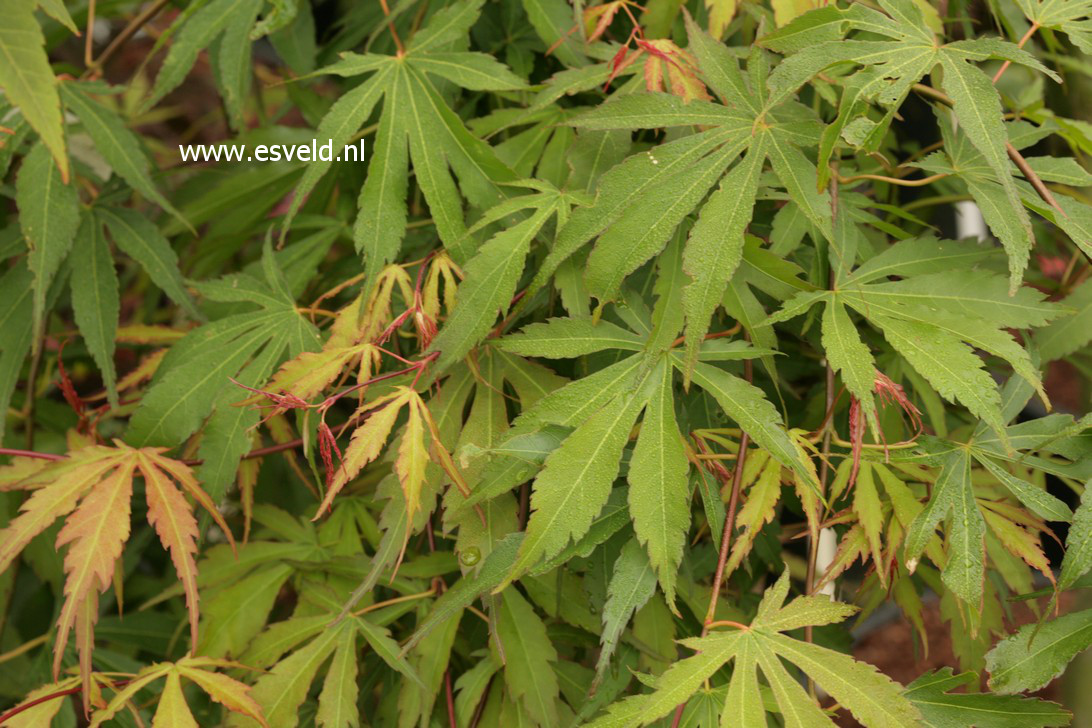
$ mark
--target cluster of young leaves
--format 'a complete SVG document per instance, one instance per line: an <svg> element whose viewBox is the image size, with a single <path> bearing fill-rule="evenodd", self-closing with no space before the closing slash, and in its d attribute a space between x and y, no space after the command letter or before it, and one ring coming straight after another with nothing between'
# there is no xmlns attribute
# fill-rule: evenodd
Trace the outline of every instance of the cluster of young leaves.
<svg viewBox="0 0 1092 728"><path fill-rule="evenodd" d="M73 65L66 50L96 17L53 0L0 0L0 195L0 398L0 524L0 725L95 725L197 726L833 725L847 713L864 726L1068 725L1062 705L1016 695L1044 688L1092 644L1092 610L1055 610L1092 580L1092 416L1049 383L1063 368L1092 374L1092 209L1085 197L1092 130L1046 83L1088 84L1089 4L1072 0L953 3L946 18L922 0L834 3L705 1L421 0L339 7L336 21L295 0L196 0L159 21L162 5L98 7L99 18L159 26L142 48L157 70L101 79L116 45ZM355 163L245 163L177 169L169 124L205 74L220 94L186 140L212 119L244 144L321 143L360 151ZM932 592L959 663L902 685L849 655L847 620L893 602L928 649L927 594ZM995 240L954 239L941 211L972 200ZM1029 603L1035 622L1014 628L1017 600ZM1059 565L1043 545L1067 528ZM836 543L834 558L816 563L822 541ZM971 10L997 22L972 26Z"/></svg>

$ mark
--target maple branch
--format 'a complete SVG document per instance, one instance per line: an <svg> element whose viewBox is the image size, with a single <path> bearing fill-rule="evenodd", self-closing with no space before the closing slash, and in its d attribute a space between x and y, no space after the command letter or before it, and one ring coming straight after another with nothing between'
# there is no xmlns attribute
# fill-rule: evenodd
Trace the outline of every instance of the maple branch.
<svg viewBox="0 0 1092 728"><path fill-rule="evenodd" d="M838 182L842 184L847 184L862 180L874 180L896 185L907 187L923 187L950 176L948 173L940 173L916 180L906 180L899 178L874 174L860 174L849 177L838 176Z"/></svg>
<svg viewBox="0 0 1092 728"><path fill-rule="evenodd" d="M1018 42L1017 47L1021 49L1035 33L1040 27L1039 21L1033 21L1030 27ZM1005 60L1000 68L996 73L992 80L995 85L1011 64L1011 61Z"/></svg>
<svg viewBox="0 0 1092 728"><path fill-rule="evenodd" d="M159 13L163 8L167 6L170 0L157 0L136 15L126 26L110 43L97 59L90 63L82 75L81 79L96 75L110 58L134 35L147 23Z"/></svg>
<svg viewBox="0 0 1092 728"><path fill-rule="evenodd" d="M427 598L436 595L436 588L430 588L422 592L401 596L372 604L354 612L353 615L358 617L370 612L383 608L397 604Z"/></svg>
<svg viewBox="0 0 1092 728"><path fill-rule="evenodd" d="M1050 191L1042 180L1032 169L1026 160L1014 146L1010 143L1006 143L1006 150L1010 158L1016 165L1028 180L1040 197L1064 217L1068 219L1068 216L1060 206Z"/></svg>
<svg viewBox="0 0 1092 728"><path fill-rule="evenodd" d="M729 502L729 506L721 536L721 545L709 603L704 621L703 636L708 632L708 624L713 621L720 591L723 585L725 568L732 542L732 535L740 498L743 471L746 462L747 448L749 444L749 436L745 431L740 440L740 449L738 459L732 475L732 489Z"/></svg>
<svg viewBox="0 0 1092 728"><path fill-rule="evenodd" d="M36 706L54 699L62 698L71 695L79 694L83 689L82 684L71 688L58 691L42 696L33 700L16 706L0 716L0 727L16 716ZM125 680L109 684L115 688L126 686L131 680Z"/></svg>
<svg viewBox="0 0 1092 728"><path fill-rule="evenodd" d="M1024 175L1042 199L1064 217L1068 219L1067 215L1038 175L1034 172L1020 153L1010 142L1006 142L1006 151L1008 155ZM946 94L925 84L915 83L912 88L923 95L928 96L949 107L954 107L954 101Z"/></svg>
<svg viewBox="0 0 1092 728"><path fill-rule="evenodd" d="M84 60L85 66L89 68L93 62L93 49L94 27L96 8L96 0L90 0L88 6L85 34Z"/></svg>
<svg viewBox="0 0 1092 728"><path fill-rule="evenodd" d="M23 457L48 460L54 461L63 459L66 456L49 453L43 453L30 450L26 450L9 448L0 448L0 455L4 455L16 457Z"/></svg>

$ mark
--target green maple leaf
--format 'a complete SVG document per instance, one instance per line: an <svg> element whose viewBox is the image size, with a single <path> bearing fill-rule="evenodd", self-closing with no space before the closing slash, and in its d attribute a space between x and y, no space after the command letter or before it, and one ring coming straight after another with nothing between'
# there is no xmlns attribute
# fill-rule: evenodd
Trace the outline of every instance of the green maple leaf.
<svg viewBox="0 0 1092 728"><path fill-rule="evenodd" d="M937 728L1041 728L1069 725L1072 715L1058 704L1040 699L1005 696L978 692L951 692L959 688L969 689L979 686L979 676L973 672L955 674L949 666L933 672L922 675L909 685L902 694L921 711L923 718L922 725Z"/></svg>
<svg viewBox="0 0 1092 728"><path fill-rule="evenodd" d="M571 543L585 536L608 500L632 426L641 418L641 428L629 467L629 508L639 540L645 548L670 604L674 604L675 578L690 520L688 467L675 412L674 372L687 372L686 354L670 348L682 323L677 288L678 260L667 255L660 268L656 289L659 295L654 312L641 314L636 305L617 308L627 312L624 325L602 320L559 318L531 325L498 341L499 350L527 356L571 358L608 350L620 351L617 362L552 392L519 415L509 439L512 452L496 451L486 493L505 492L535 474L527 533L508 578L509 582L544 559L550 562ZM810 482L812 476L776 409L757 387L715 366L712 362L746 359L773 353L749 346L746 342L714 339L701 344L692 379L775 460ZM519 446L543 448L530 457ZM475 491L473 503L487 496Z"/></svg>
<svg viewBox="0 0 1092 728"><path fill-rule="evenodd" d="M620 96L570 122L582 129L615 130L703 127L701 131L632 156L602 176L593 205L576 209L532 283L532 292L545 283L561 263L594 238L598 238L588 257L585 278L589 293L603 304L618 297L624 278L662 250L681 222L696 209L700 211L682 253L682 266L690 281L683 290L682 305L685 312L688 369L696 362L699 345L743 255L745 231L751 219L766 161L770 162L779 183L826 239L833 237L829 199L814 189L815 168L800 148L816 142L820 128L810 111L793 101L767 99L764 82L770 60L757 50L747 64L751 79L746 81L733 54L688 20L689 43L708 85L725 103L682 100L672 95L635 93Z"/></svg>
<svg viewBox="0 0 1092 728"><path fill-rule="evenodd" d="M865 122L870 126L861 148L875 152L895 113L914 85L931 72L952 100L954 114L964 134L981 154L1012 208L1014 224L1005 239L1009 250L1012 286L1018 285L1033 243L1031 224L1014 181L1006 149L1006 136L1000 97L990 78L973 63L995 58L1025 65L1059 79L1035 58L1011 43L991 37L941 44L925 24L919 7L911 0L881 0L880 5L886 14L865 8L842 10L832 6L800 17L793 23L761 39L765 47L792 53L769 76L771 98L789 98L806 82L833 65L848 63L864 67L847 79L836 120L825 129L819 148L818 185L823 186L829 178L829 161L841 136L855 120L863 118L872 102L888 110L882 123ZM862 31L883 36L885 40L844 39L846 32ZM801 44L801 37L820 42Z"/></svg>
<svg viewBox="0 0 1092 728"><path fill-rule="evenodd" d="M473 136L440 95L430 78L442 79L473 91L517 90L526 87L524 82L491 56L476 52L452 50L476 22L484 0L462 0L435 13L427 24L408 42L405 53L396 56L345 53L338 62L316 73L367 78L339 98L319 123L317 137L332 140L335 151L345 147L382 100L374 149L358 202L358 214L352 235L358 252L364 256L366 276L364 290L369 291L381 268L398 254L407 224L406 198L410 161L440 238L458 264L467 262L474 250L475 239L467 234L462 198L481 210L492 206L509 196L499 185L517 178L486 143ZM299 184L283 228L285 232L307 195L334 163L330 161L309 165Z"/></svg>
<svg viewBox="0 0 1092 728"><path fill-rule="evenodd" d="M1084 53L1092 53L1092 25L1089 21L1089 17L1092 13L1092 3L1087 0L1016 0L1016 3L1027 18L1040 27L1051 30L1060 30L1068 35L1070 41Z"/></svg>
<svg viewBox="0 0 1092 728"><path fill-rule="evenodd" d="M858 609L820 596L802 596L785 605L790 582L786 570L775 585L767 590L750 626L681 641L698 654L677 662L652 682L652 693L629 697L611 706L606 714L589 724L597 728L646 725L672 712L731 660L733 667L721 713L723 721L734 720L743 725L765 725L766 713L759 682L760 673L769 686L779 711L799 725L835 725L785 666L783 659L802 670L867 727L916 725L921 717L917 708L902 694L899 686L868 664L855 661L847 655L790 637L782 633L810 625L815 626L841 622Z"/></svg>
<svg viewBox="0 0 1092 728"><path fill-rule="evenodd" d="M977 609L983 597L987 528L1007 551L1048 575L1051 571L1040 546L1038 532L1046 529L1044 521L997 498L992 491L976 487L971 478L971 464L976 460L984 465L1002 487L1002 495L1011 495L1034 511L1046 511L1056 520L1071 520L1067 508L1059 501L1035 486L1012 475L998 463L980 455L973 446L934 442L928 438L925 447L937 454L941 469L927 504L907 528L904 553L907 568L913 571L921 555L929 544L939 523L946 519L947 551L941 575L945 586L971 609Z"/></svg>
<svg viewBox="0 0 1092 728"><path fill-rule="evenodd" d="M1065 311L1036 291L1023 286L1010 297L1005 279L984 269L956 273L950 266L959 261L980 259L987 254L969 244L925 238L901 241L875 256L848 275L837 290L801 292L766 320L771 324L797 317L821 301L826 307L822 320L823 343L833 367L841 373L848 390L872 411L874 358L846 311L852 308L882 332L889 343L947 400L959 402L1006 440L1001 395L974 349L984 350L1008 362L1016 373L1042 392L1041 377L1028 352L1004 329L1042 326ZM899 280L884 280L897 275Z"/></svg>
<svg viewBox="0 0 1092 728"><path fill-rule="evenodd" d="M294 298L270 248L266 247L258 274L241 273L192 284L209 301L224 305L229 314L191 331L170 349L130 422L125 438L140 446L154 445L174 447L198 430L210 413L200 451L203 462L200 475L214 500L219 500L234 475L240 458L252 447L248 429L257 423L261 413L251 408L230 406L249 397L248 392L230 382L230 377L249 387L256 387L269 378L282 359L322 348L318 330L297 310Z"/></svg>

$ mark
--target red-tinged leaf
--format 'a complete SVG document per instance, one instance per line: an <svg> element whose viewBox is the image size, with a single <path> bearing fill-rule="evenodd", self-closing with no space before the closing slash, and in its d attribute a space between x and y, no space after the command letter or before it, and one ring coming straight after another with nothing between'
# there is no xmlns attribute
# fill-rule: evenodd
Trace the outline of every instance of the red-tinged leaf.
<svg viewBox="0 0 1092 728"><path fill-rule="evenodd" d="M59 517L67 514L75 508L81 495L99 481L102 475L117 463L103 460L110 452L107 448L94 447L72 454L69 458L52 464L21 482L25 486L41 485L20 507L21 512L0 534L0 572L6 571L17 554L36 536L43 531Z"/></svg>
<svg viewBox="0 0 1092 728"><path fill-rule="evenodd" d="M1042 550L1039 538L1037 534L1027 530L989 509L985 508L981 510L987 524L1007 551L1011 553L1042 573L1052 583L1056 582L1048 560Z"/></svg>
<svg viewBox="0 0 1092 728"><path fill-rule="evenodd" d="M882 506L876 486L872 469L868 463L864 463L859 473L855 486L853 507L868 539L869 547L882 586L887 587L887 575L883 566L883 542L882 535L884 522Z"/></svg>
<svg viewBox="0 0 1092 728"><path fill-rule="evenodd" d="M260 706L249 694L250 687L225 675L200 669L199 666L206 664L220 664L238 667L239 665L226 661L207 662L199 658L184 658L175 665L180 674L196 684L215 701L225 706L228 710L248 716L263 726L268 726Z"/></svg>
<svg viewBox="0 0 1092 728"><path fill-rule="evenodd" d="M105 707L95 712L91 717L89 728L97 728L103 724L112 725L109 721L120 711L143 689L151 683L168 674L172 668L171 663L157 663L146 667L126 683L124 687L117 691Z"/></svg>
<svg viewBox="0 0 1092 728"><path fill-rule="evenodd" d="M349 445L345 450L341 465L336 471L333 481L328 484L327 491L324 498L312 520L317 520L323 513L328 511L334 499L344 486L358 474L363 467L377 458L382 451L389 437L401 409L407 400L409 390L402 388L375 400L357 410L355 418L371 412L369 418L354 431Z"/></svg>
<svg viewBox="0 0 1092 728"><path fill-rule="evenodd" d="M626 1L627 0L615 0L604 4L585 9L584 14L585 28L588 42L594 42L602 36Z"/></svg>
<svg viewBox="0 0 1092 728"><path fill-rule="evenodd" d="M3 723L4 728L39 728L52 725L53 719L67 702L68 698L68 691L80 685L81 681L80 677L72 677L44 685L28 693L22 701L9 712L19 711ZM42 700L48 696L56 696L52 699Z"/></svg>
<svg viewBox="0 0 1092 728"><path fill-rule="evenodd" d="M157 467L172 476L194 500L208 512L224 534L233 550L235 549L234 539L231 531L215 504L205 491L200 486L189 466L179 461L164 457L159 454L163 450L156 448L147 448L141 451L144 460L149 463L151 467Z"/></svg>
<svg viewBox="0 0 1092 728"><path fill-rule="evenodd" d="M99 599L98 591L91 589L85 596L77 610L75 625L77 649L79 656L80 680L83 688L81 693L85 714L89 714L94 693L92 679L92 656L94 645L94 627L98 619Z"/></svg>
<svg viewBox="0 0 1092 728"><path fill-rule="evenodd" d="M140 451L139 459L141 472L145 479L149 521L156 531L163 545L169 552L177 574L185 592L190 624L191 644L196 645L198 641L198 609L197 570L194 558L198 528L191 507L179 490L149 457L145 451Z"/></svg>
<svg viewBox="0 0 1092 728"><path fill-rule="evenodd" d="M663 91L663 68L666 68L670 86L670 92L688 102L697 99L711 101L712 98L703 82L699 79L697 62L691 54L680 48L672 41L665 39L639 40L637 42L638 47L650 55L645 64L646 79L650 91ZM654 77L656 88L652 87Z"/></svg>
<svg viewBox="0 0 1092 728"><path fill-rule="evenodd" d="M121 461L117 468L92 488L59 532L56 543L58 549L67 544L71 544L64 561L66 577L64 591L66 598L58 622L58 634L54 646L53 679L59 676L67 640L81 610L88 610L87 597L90 592L105 590L112 580L115 562L120 556L130 532L130 507L134 466L131 462ZM89 675L90 656L86 649L90 640L90 628L87 624L88 618L85 613L84 636L81 653L81 669L86 668L85 677Z"/></svg>
<svg viewBox="0 0 1092 728"><path fill-rule="evenodd" d="M395 471L400 481L407 506L407 538L415 515L421 504L421 493L425 480L426 469L429 462L424 420L418 407L410 406L407 411L409 416L404 430L395 465Z"/></svg>
<svg viewBox="0 0 1092 728"><path fill-rule="evenodd" d="M373 347L369 345L362 346L328 347L318 352L304 352L295 358L284 363L266 386L266 390L276 393L288 392L303 400L309 400L319 394L335 380L350 361Z"/></svg>
<svg viewBox="0 0 1092 728"><path fill-rule="evenodd" d="M781 484L780 480L781 464L773 457L767 459L764 467L753 486L748 490L746 499L737 517L737 526L744 528L737 538L725 567L726 573L730 573L739 566L750 551L758 534L764 525L772 520L781 494Z"/></svg>
<svg viewBox="0 0 1092 728"><path fill-rule="evenodd" d="M23 483L32 476L50 466L52 461L43 458L27 457L14 457L10 465L0 466L0 492L26 489Z"/></svg>

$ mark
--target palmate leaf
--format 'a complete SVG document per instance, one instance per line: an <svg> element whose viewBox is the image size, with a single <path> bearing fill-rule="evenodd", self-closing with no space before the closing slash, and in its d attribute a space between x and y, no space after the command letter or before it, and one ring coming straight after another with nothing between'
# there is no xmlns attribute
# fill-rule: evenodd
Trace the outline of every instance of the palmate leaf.
<svg viewBox="0 0 1092 728"><path fill-rule="evenodd" d="M782 98L796 91L804 82L831 65L848 62L866 67L847 83L838 118L825 134L820 151L818 183L825 184L827 164L836 141L850 120L864 116L871 101L893 110L903 102L912 85L932 70L943 69L939 76L944 91L951 97L961 131L984 158L994 180L1001 185L1012 222L1003 238L1010 254L1010 286L1018 287L1032 244L1031 226L1013 177L1005 146L1007 137L1002 119L1000 98L991 81L974 63L994 58L1020 63L1058 78L1031 55L1004 41L986 38L939 44L925 25L919 5L909 0L886 0L880 4L889 17L873 11L821 11L822 17L798 19L794 30L827 41L805 47L794 41L785 45L777 32L765 44L781 51L796 50L768 78L772 99ZM885 36L888 40L835 40L855 29ZM890 112L871 137L878 140L891 117ZM791 25L783 35L792 38ZM817 27L823 27L822 35L816 35Z"/></svg>
<svg viewBox="0 0 1092 728"><path fill-rule="evenodd" d="M209 300L225 303L260 305L258 310L234 313L193 330L173 346L157 371L149 389L131 420L126 436L127 441L138 446L175 446L194 433L214 408L223 413L231 402L221 404L219 399L226 388L233 387L229 378L238 375L251 360L261 355L263 363L249 377L257 383L268 377L282 356L321 349L321 345L316 328L296 310L295 303L273 258L272 251L267 248L263 258L263 280L245 273L197 284L196 288ZM232 417L235 425L226 429L224 434L233 437L231 451L223 455L237 462L249 447L249 438L234 437L248 427L244 420ZM242 401L250 394L240 390L235 401ZM231 415L239 415L238 408L232 408Z"/></svg>
<svg viewBox="0 0 1092 728"><path fill-rule="evenodd" d="M1042 572L1053 581L1053 576L1042 553L1037 532L1045 527L1034 516L976 495L971 478L972 453L978 457L971 447L959 446L940 456L941 468L928 503L907 528L903 557L909 570L913 571L939 523L947 518L947 553L942 572L943 583L957 596L973 609L982 601L985 571L985 552L983 541L988 529L1008 552ZM1030 483L1014 488L1015 477L1000 475L999 479L1020 501L1040 506L1049 496L1043 492L1041 499L1030 494L1036 490ZM1005 472L999 468L990 468L996 474Z"/></svg>
<svg viewBox="0 0 1092 728"><path fill-rule="evenodd" d="M889 343L946 399L963 404L1005 440L1005 422L1001 412L1001 399L994 383L974 349L981 349L1007 361L1017 373L1042 393L1041 378L1028 353L1004 328L1041 326L1061 314L1063 310L1026 286L1010 297L1003 279L985 270L957 274L951 271L913 275L894 281L878 281L879 276L902 275L934 265L924 261L901 263L918 241L901 241L859 268L861 278L855 270L837 291L799 293L768 319L767 324L786 320L802 314L817 302L824 301L823 340L836 369L840 370L849 390L869 406L872 387L867 378L870 358L843 307L853 308L883 332ZM943 265L964 256L957 244L948 250L937 247L936 265Z"/></svg>
<svg viewBox="0 0 1092 728"><path fill-rule="evenodd" d="M251 642L251 649L240 657L247 664L268 670L256 679L251 694L272 726L294 726L298 724L298 714L312 686L326 666L319 702L319 712L325 725L345 726L349 719L346 701L352 700L352 713L356 712L357 677L347 663L357 664L360 643L366 645L391 668L415 684L421 684L418 674L399 653L399 645L391 638L387 629L369 621L365 617L351 615L334 624L340 605L327 593L314 594L324 608L319 613L295 617L271 624ZM253 725L242 716L230 716L228 725L242 727ZM344 716L343 722L336 723L337 715Z"/></svg>
<svg viewBox="0 0 1092 728"><path fill-rule="evenodd" d="M116 715L132 703L139 692L162 678L165 682L159 700L153 724L157 726L198 726L190 711L181 688L182 679L195 684L214 701L221 704L234 714L246 716L251 726L255 723L265 728L270 726L259 704L255 701L246 685L228 676L209 669L241 667L238 663L210 658L187 656L173 663L163 662L150 665L139 672L121 689L117 690L106 705L92 714L90 725L95 728L113 723Z"/></svg>
<svg viewBox="0 0 1092 728"><path fill-rule="evenodd" d="M689 497L688 468L674 411L673 372L686 370L686 354L675 350L662 357L633 355L550 394L520 415L510 441L527 436L527 428L555 426L576 427L555 450L552 446L534 483L531 504L534 512L509 581L543 558L550 560L570 543L583 537L608 498L631 427L643 410L644 415L629 471L631 513L638 539L644 546L670 604L674 604L676 570L689 524ZM756 386L701 360L694 370L694 382L712 395L721 408L782 465L798 472L809 484L814 478L782 424L779 413ZM536 324L500 340L499 348L517 353L538 353L557 358L577 356L590 349L611 348L630 350L643 347L640 340L613 323L556 318L545 324ZM499 458L496 493L509 490L535 472L539 459ZM714 341L699 351L699 359L726 360L759 356L761 351ZM603 339L594 338L597 331L604 331Z"/></svg>
<svg viewBox="0 0 1092 728"><path fill-rule="evenodd" d="M232 535L216 508L194 478L188 466L163 456L158 449L133 449L117 441L115 448L93 445L75 451L15 484L34 491L21 508L21 513L4 528L0 542L0 572L6 569L25 546L59 517L69 516L57 539L57 547L71 543L65 558L65 604L61 611L54 653L54 674L59 673L69 635L86 600L107 589L112 583L114 566L128 538L133 477L138 473L144 478L149 521L168 550L186 594L192 643L196 645L198 636L197 576L195 562L197 527L192 508L177 486L207 509L229 539ZM91 625L82 628L88 639L80 641L81 667L85 680L90 672ZM88 617L92 625L97 615L97 606Z"/></svg>
<svg viewBox="0 0 1092 728"><path fill-rule="evenodd" d="M817 130L813 119L794 104L771 105L747 86L732 55L725 54L691 21L688 31L703 73L713 89L732 106L696 101L684 104L674 96L633 94L620 97L579 117L571 123L587 129L640 129L695 126L712 128L634 156L603 177L595 204L574 212L536 278L536 284L593 237L600 237L589 256L586 277L590 294L603 301L616 299L622 279L662 249L677 226L701 201L741 152L748 150L743 160L723 179L720 189L702 206L684 251L684 268L694 281L684 291L690 367L713 314L741 258L744 232L751 219L760 171L768 158L781 184L825 238L832 238L829 202L813 188L815 168L799 149ZM731 242L722 244L725 233Z"/></svg>
<svg viewBox="0 0 1092 728"><path fill-rule="evenodd" d="M377 104L383 98L375 149L358 203L359 210L353 240L366 262L365 292L369 292L383 266L397 255L406 229L405 193L410 161L440 238L458 264L466 263L470 251L465 248L466 226L460 196L448 167L454 170L467 200L477 207L488 207L508 197L498 184L515 180L515 175L500 162L490 147L470 134L433 87L430 74L476 90L506 90L523 88L524 83L504 66L479 53L449 52L448 48L476 22L484 0L462 0L437 12L412 39L404 56L344 53L341 60L318 72L349 76L372 75L336 102L319 124L318 136L331 139L335 149L341 149L369 117ZM285 232L308 194L328 170L332 162L320 162L309 166L298 186L284 226Z"/></svg>
<svg viewBox="0 0 1092 728"><path fill-rule="evenodd" d="M653 692L631 697L612 705L606 714L589 724L598 727L647 725L674 710L728 662L735 660L721 721L747 716L748 721L765 723L765 710L759 697L758 676L760 672L770 686L780 711L802 725L835 725L784 667L782 658L809 675L865 726L916 725L921 716L917 708L901 694L899 686L874 668L835 651L787 637L782 632L807 626L841 622L857 610L853 606L830 601L825 597L800 597L783 607L789 586L788 571L767 591L751 626L682 641L698 654L675 663L652 683Z"/></svg>

